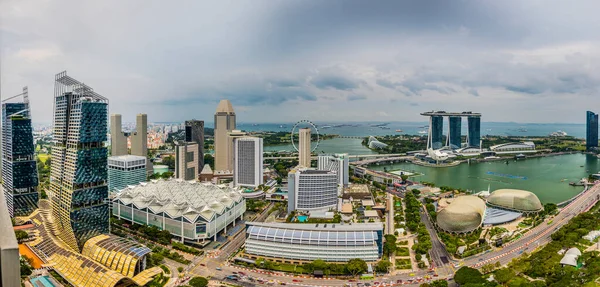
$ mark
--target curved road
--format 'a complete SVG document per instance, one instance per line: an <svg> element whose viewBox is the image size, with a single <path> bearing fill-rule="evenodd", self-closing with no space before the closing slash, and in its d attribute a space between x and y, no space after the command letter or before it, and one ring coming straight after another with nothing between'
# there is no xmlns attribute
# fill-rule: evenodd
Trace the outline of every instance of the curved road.
<svg viewBox="0 0 600 287"><path fill-rule="evenodd" d="M536 248L544 245L550 241L550 235L564 225L572 218L578 214L589 210L600 198L600 184L596 184L578 198L561 210L559 214L554 217L551 224L545 222L534 228L519 239L507 244L503 248L490 252L470 257L463 261L463 265L477 268L498 261L504 265L525 252L530 252ZM191 273L203 276L209 276L214 279L222 279L234 272L242 271L253 277L277 283L283 282L287 285L296 286L343 286L349 283L355 287L357 283L351 283L347 280L335 279L324 279L295 277L279 272L270 272L259 270L243 270L236 266L229 265L225 260L243 244L243 231L236 236L219 257L212 259L204 258L202 262L206 267L200 268L201 264L192 269ZM431 235L433 248L430 253L436 272L440 276L433 279L439 279L452 277L453 267L450 262L444 263L443 257L449 256L435 234L431 234L432 224L426 216L422 214L422 221L427 225ZM425 270L413 271L414 277L407 274L399 274L380 277L369 281L361 280L362 283L371 283L378 282L386 286L396 285L397 280L406 280L424 276L429 273ZM407 286L417 286L421 283L409 284L403 283ZM259 285L254 281L253 285Z"/></svg>

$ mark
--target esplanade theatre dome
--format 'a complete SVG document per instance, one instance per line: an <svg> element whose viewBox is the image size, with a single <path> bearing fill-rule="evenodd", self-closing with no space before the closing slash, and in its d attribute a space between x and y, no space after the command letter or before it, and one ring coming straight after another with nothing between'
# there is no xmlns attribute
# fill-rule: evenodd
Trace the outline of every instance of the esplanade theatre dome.
<svg viewBox="0 0 600 287"><path fill-rule="evenodd" d="M438 213L437 218L437 223L440 228L446 232L459 233L466 233L475 230L481 226L484 216L486 208L486 205L484 201L478 197L474 196L461 196L456 198L445 208Z"/></svg>
<svg viewBox="0 0 600 287"><path fill-rule="evenodd" d="M487 203L491 206L502 208L523 212L537 212L543 210L543 206L537 196L529 191L513 189L500 189L491 193L491 194L487 199Z"/></svg>

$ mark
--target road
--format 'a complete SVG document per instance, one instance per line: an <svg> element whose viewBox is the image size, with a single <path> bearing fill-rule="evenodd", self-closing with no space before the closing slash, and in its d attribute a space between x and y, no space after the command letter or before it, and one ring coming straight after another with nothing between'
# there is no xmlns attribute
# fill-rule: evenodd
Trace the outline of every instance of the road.
<svg viewBox="0 0 600 287"><path fill-rule="evenodd" d="M498 261L502 264L506 264L524 252L530 252L534 249L547 243L551 240L550 235L564 225L572 218L582 212L589 210L600 198L600 184L596 184L578 198L561 210L559 214L554 217L551 225L546 222L534 228L519 239L507 244L501 249L483 254L473 256L463 261L463 265L478 268L486 264L492 264ZM193 269L192 273L217 279L221 279L234 272L242 270L239 267L229 265L226 261L230 250L237 250L243 243L244 236L242 231L230 244L231 248L227 246L223 248L224 252L219 257L205 261L206 267ZM343 286L349 283L348 280L336 279L301 278L278 272L267 272L260 270L243 270L246 274L256 278L260 278L266 281L283 282L291 286ZM436 273L440 276L433 279L440 279L453 276L453 261L445 263L443 257L451 258L436 235L433 225L426 215L422 213L420 218L425 224L431 236L432 246L430 253L433 263L436 267ZM425 276L428 272L424 270L414 272L412 277L408 274L401 274L379 277L374 280L360 280L364 283L385 282L387 287L398 280L408 281L406 280ZM418 286L419 282L415 284L405 284L402 286ZM296 283L292 280L302 280ZM216 270L217 266L222 270Z"/></svg>

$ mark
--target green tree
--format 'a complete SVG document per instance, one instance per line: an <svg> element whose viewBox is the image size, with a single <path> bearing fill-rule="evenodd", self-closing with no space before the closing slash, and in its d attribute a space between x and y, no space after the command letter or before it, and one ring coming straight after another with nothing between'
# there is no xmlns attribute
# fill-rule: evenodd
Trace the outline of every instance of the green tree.
<svg viewBox="0 0 600 287"><path fill-rule="evenodd" d="M179 273L183 272L183 270L184 268L180 266L180 267L177 268L177 269Z"/></svg>
<svg viewBox="0 0 600 287"><path fill-rule="evenodd" d="M318 259L316 260L315 260L311 263L313 271L314 270L318 270L325 271L328 269L328 265L324 260Z"/></svg>
<svg viewBox="0 0 600 287"><path fill-rule="evenodd" d="M501 268L503 269L499 269L494 272L494 277L497 282L501 284L505 284L511 280L515 275L515 273L513 270L506 268Z"/></svg>
<svg viewBox="0 0 600 287"><path fill-rule="evenodd" d="M389 269L389 267L393 264L387 260L383 260L382 258L377 264L375 268L376 272L381 273L387 273Z"/></svg>
<svg viewBox="0 0 600 287"><path fill-rule="evenodd" d="M348 261L347 265L346 263L346 268L348 272L354 276L363 273L367 271L367 265L365 261L359 258L355 258Z"/></svg>
<svg viewBox="0 0 600 287"><path fill-rule="evenodd" d="M405 174L401 174L401 178L403 182L406 182L409 177L409 176Z"/></svg>
<svg viewBox="0 0 600 287"><path fill-rule="evenodd" d="M464 284L472 283L474 284L478 284L485 283L485 280L483 278L481 273L476 269L468 267L461 267L460 269L455 272L454 278L455 282L462 286Z"/></svg>
<svg viewBox="0 0 600 287"><path fill-rule="evenodd" d="M214 158L213 156L209 154L205 154L204 157L204 164L208 164L211 168L212 169L214 169ZM199 167L202 168L204 167Z"/></svg>
<svg viewBox="0 0 600 287"><path fill-rule="evenodd" d="M557 210L558 208L556 204L554 203L547 203L545 204L544 205L544 213L549 214L554 214Z"/></svg>
<svg viewBox="0 0 600 287"><path fill-rule="evenodd" d="M383 248L383 252L385 258L386 257L392 254L396 251L396 240L397 240L396 236L388 234L388 235L384 235L385 241Z"/></svg>
<svg viewBox="0 0 600 287"><path fill-rule="evenodd" d="M163 164L168 166L170 170L171 169L175 169L175 158L172 156L168 156L164 158L163 157L162 162Z"/></svg>
<svg viewBox="0 0 600 287"><path fill-rule="evenodd" d="M190 280L189 285L193 287L204 287L208 285L208 281L206 278L202 277L195 277Z"/></svg>
<svg viewBox="0 0 600 287"><path fill-rule="evenodd" d="M22 230L16 230L15 233L15 235L18 241L21 241L27 239L29 237L28 233Z"/></svg>
<svg viewBox="0 0 600 287"><path fill-rule="evenodd" d="M448 282L445 280L436 280L429 283L424 283L419 286L421 287L448 287Z"/></svg>

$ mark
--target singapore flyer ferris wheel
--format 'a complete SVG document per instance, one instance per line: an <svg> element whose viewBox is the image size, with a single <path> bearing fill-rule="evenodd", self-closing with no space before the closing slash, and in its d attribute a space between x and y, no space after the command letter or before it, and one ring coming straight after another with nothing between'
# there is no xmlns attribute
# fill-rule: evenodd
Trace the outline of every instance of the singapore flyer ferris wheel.
<svg viewBox="0 0 600 287"><path fill-rule="evenodd" d="M315 146L311 149L311 152L314 152L318 147L320 141L318 128L315 124L310 121L306 120L300 120L292 127L291 134L291 141L292 145L295 150L295 151L299 152L298 146L296 144L294 140L294 135L297 129L302 128L305 126L310 127L312 131L313 129L316 136L316 142Z"/></svg>

